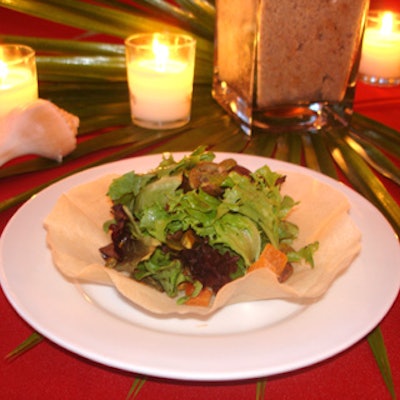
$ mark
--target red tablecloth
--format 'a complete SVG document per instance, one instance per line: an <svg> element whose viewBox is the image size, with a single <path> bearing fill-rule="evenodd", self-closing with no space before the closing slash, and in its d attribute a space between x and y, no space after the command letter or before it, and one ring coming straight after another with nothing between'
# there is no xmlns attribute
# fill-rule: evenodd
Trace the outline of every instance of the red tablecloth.
<svg viewBox="0 0 400 400"><path fill-rule="evenodd" d="M125 399L135 377L133 374L94 363L72 353L46 340L22 356L11 362L4 361L3 357L31 334L33 330L16 313L0 291L1 322L0 327L0 398L9 400L16 399ZM316 365L293 372L267 378L266 399L305 399L309 400L334 399L391 399L365 338L349 349L334 357ZM168 380L149 377L137 399L184 399L188 400L211 399L255 399L257 381L224 382L188 382ZM356 110L388 125L400 131L400 88L383 89L359 84L357 89ZM76 30L20 16L15 13L0 8L0 33L40 35L52 34L57 29L58 34L65 37L77 35ZM397 301L382 322L381 327L390 359L395 386L400 390L400 300ZM57 172L49 171L0 182L0 201L10 196L53 177ZM0 233L16 209L15 207L0 214ZM385 184L395 199L400 200L400 188L385 179ZM209 362L213 362L211 354Z"/></svg>

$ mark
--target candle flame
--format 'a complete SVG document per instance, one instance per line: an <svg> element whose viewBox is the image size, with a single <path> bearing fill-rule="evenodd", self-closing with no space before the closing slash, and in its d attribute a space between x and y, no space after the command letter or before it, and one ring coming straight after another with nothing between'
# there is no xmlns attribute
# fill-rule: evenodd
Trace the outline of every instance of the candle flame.
<svg viewBox="0 0 400 400"><path fill-rule="evenodd" d="M0 60L0 85L5 80L8 74L8 69L7 65L4 61Z"/></svg>
<svg viewBox="0 0 400 400"><path fill-rule="evenodd" d="M382 17L382 23L380 31L382 35L390 35L393 31L393 27L394 23L393 18L393 14L390 12L385 12Z"/></svg>
<svg viewBox="0 0 400 400"><path fill-rule="evenodd" d="M167 45L160 43L158 39L154 38L152 45L152 50L155 57L156 64L157 68L157 70L162 72L165 71L167 62L169 57L169 50Z"/></svg>

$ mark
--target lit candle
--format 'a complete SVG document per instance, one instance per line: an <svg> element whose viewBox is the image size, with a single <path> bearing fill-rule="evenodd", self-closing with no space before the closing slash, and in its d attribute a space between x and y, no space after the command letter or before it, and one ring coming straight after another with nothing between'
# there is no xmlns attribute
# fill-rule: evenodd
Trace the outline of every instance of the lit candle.
<svg viewBox="0 0 400 400"><path fill-rule="evenodd" d="M366 82L381 85L389 85L400 84L400 15L390 12L371 12L367 24L363 40L362 55L359 70L361 79Z"/></svg>
<svg viewBox="0 0 400 400"><path fill-rule="evenodd" d="M190 117L194 69L195 42L192 38L182 35L164 34L144 35L135 35L127 39L126 44L128 84L130 93L132 120L138 125L149 128L166 129L175 128L183 125L189 121Z"/></svg>
<svg viewBox="0 0 400 400"><path fill-rule="evenodd" d="M2 118L15 108L24 106L38 98L38 88L35 59L33 50L27 46L15 45L0 45L0 118Z"/></svg>

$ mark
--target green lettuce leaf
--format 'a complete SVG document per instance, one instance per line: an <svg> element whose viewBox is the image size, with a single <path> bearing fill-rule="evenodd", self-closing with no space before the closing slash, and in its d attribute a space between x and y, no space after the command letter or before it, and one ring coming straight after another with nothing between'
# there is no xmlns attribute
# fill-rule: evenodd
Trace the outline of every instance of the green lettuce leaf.
<svg viewBox="0 0 400 400"><path fill-rule="evenodd" d="M214 226L215 228L216 238L210 243L213 244L219 243L225 245L236 252L243 258L246 265L251 265L259 257L261 250L261 237L259 233L257 225L249 218L240 214L234 213L228 213L217 220Z"/></svg>
<svg viewBox="0 0 400 400"><path fill-rule="evenodd" d="M188 277L183 273L183 269L180 261L175 259L171 259L168 253L164 253L160 248L157 248L150 258L140 263L132 275L134 279L145 282L158 289L167 293L171 297L176 297L178 294L178 286L183 282L188 281Z"/></svg>

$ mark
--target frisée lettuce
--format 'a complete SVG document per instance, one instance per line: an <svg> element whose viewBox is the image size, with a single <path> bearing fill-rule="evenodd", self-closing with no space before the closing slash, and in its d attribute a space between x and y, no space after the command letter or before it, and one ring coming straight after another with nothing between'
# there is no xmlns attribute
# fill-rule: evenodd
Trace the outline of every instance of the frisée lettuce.
<svg viewBox="0 0 400 400"><path fill-rule="evenodd" d="M218 163L214 162L215 155L201 147L177 162L170 154L165 154L159 166L153 170L143 174L132 171L114 180L109 188L108 195L112 201L113 220L105 222L105 229L111 232L111 243L100 250L107 266L128 273L132 278L152 286L181 302L198 295L203 288L210 288L214 294L225 284L245 274L247 270L258 258L266 245L270 244L287 255L288 264L304 260L313 266L313 253L318 249L318 243L313 243L299 250L293 250L292 244L298 234L298 227L285 219L296 203L290 196L282 195L280 189L286 177L272 171L266 165L252 172L230 159ZM189 295L181 292L185 285L190 285L193 289Z"/></svg>

